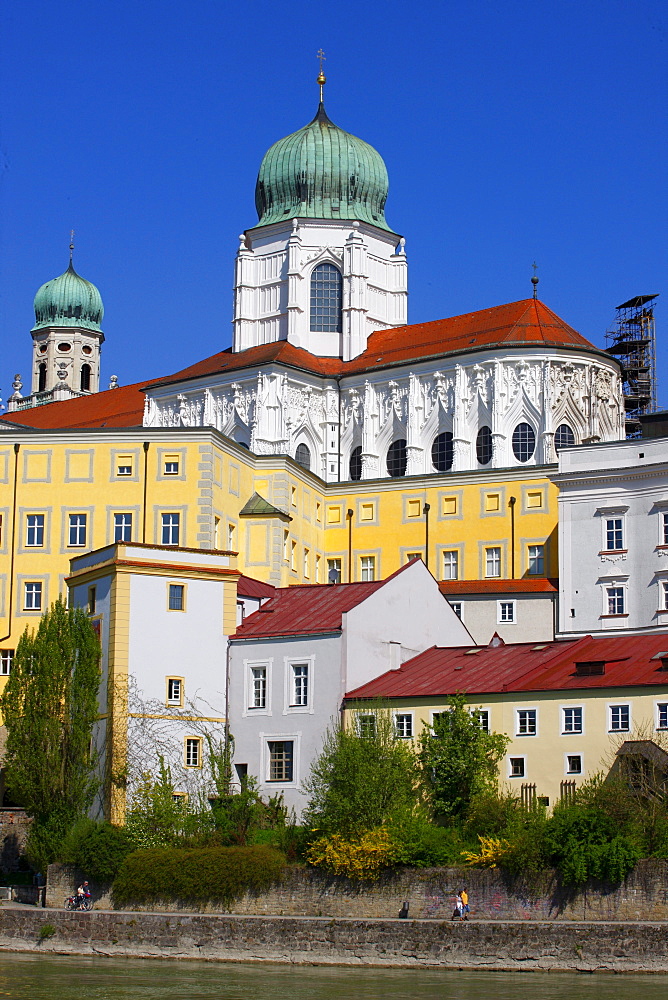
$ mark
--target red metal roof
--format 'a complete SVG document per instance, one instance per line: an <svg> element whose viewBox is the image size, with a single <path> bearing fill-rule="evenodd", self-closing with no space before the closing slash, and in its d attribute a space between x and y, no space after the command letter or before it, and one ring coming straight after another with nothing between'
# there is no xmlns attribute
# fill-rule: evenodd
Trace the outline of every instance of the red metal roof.
<svg viewBox="0 0 668 1000"><path fill-rule="evenodd" d="M405 662L398 670L390 671L345 695L346 699L445 698L461 691L471 694L551 690L584 689L652 685L664 685L668 692L668 672L662 669L662 660L651 658L664 651L668 660L668 633L643 636L585 637L577 639L544 643L509 644L493 647L433 647ZM604 674L580 676L576 672L576 662L605 662Z"/></svg>
<svg viewBox="0 0 668 1000"><path fill-rule="evenodd" d="M24 410L4 414L1 419L20 426L42 429L63 429L113 427L134 427L142 425L145 400L145 395L141 388L153 384L145 381L59 402L54 402Z"/></svg>
<svg viewBox="0 0 668 1000"><path fill-rule="evenodd" d="M271 363L281 363L324 376L344 376L450 354L457 354L498 346L549 346L597 350L592 344L562 320L539 300L532 298L462 315L424 323L375 331L369 337L366 350L348 363L336 358L318 357L285 341L262 345L236 353L228 349L172 375L159 384L169 384L203 376Z"/></svg>
<svg viewBox="0 0 668 1000"><path fill-rule="evenodd" d="M500 579L443 581L439 581L439 587L442 593L447 597L484 594L513 594L548 593L552 594L558 592L558 581L542 578L524 578L522 579L504 580Z"/></svg>
<svg viewBox="0 0 668 1000"><path fill-rule="evenodd" d="M236 631L235 638L252 638L318 634L340 631L342 627L342 615L358 605L392 579L407 569L412 564L408 563L384 580L364 583L299 585L276 589L274 596L258 610L244 619L243 623Z"/></svg>
<svg viewBox="0 0 668 1000"><path fill-rule="evenodd" d="M237 594L242 597L259 598L269 598L274 596L277 588L272 585L247 576L244 574L240 574L237 586Z"/></svg>

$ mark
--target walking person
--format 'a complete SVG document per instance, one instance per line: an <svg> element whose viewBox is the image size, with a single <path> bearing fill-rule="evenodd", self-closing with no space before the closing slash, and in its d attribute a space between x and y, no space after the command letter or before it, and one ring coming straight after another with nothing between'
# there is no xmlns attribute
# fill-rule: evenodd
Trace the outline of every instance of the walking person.
<svg viewBox="0 0 668 1000"><path fill-rule="evenodd" d="M461 891L460 896L462 903L462 919L468 921L469 917L468 915L470 912L469 898L466 885Z"/></svg>
<svg viewBox="0 0 668 1000"><path fill-rule="evenodd" d="M461 890L457 890L457 894L454 901L454 907L453 914L451 920L463 920L463 904L462 899Z"/></svg>

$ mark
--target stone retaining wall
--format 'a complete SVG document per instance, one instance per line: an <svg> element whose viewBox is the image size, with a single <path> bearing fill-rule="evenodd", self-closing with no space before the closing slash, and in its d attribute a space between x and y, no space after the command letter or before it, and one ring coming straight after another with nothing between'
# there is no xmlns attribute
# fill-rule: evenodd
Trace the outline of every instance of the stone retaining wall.
<svg viewBox="0 0 668 1000"><path fill-rule="evenodd" d="M498 870L406 869L382 877L378 882L364 885L342 878L329 878L306 867L291 866L282 881L263 893L248 893L231 907L232 912L239 914L343 917L357 919L397 918L404 901L409 902L409 916L418 919L449 919L452 914L454 897L458 888L467 884L474 918L485 919L554 920L668 920L668 863L647 861L639 864L621 886L592 883L577 892L560 888L555 877L548 873L539 885L530 886L505 877ZM70 866L51 865L48 872L47 907L62 907L64 898L72 893L86 875ZM97 908L113 908L108 887L92 884L93 899ZM141 910L168 912L199 911L176 902L137 908ZM205 907L202 912L221 912L222 907Z"/></svg>
<svg viewBox="0 0 668 1000"><path fill-rule="evenodd" d="M504 970L556 970L630 972L668 972L668 937L664 923L503 922L485 921L463 923L405 920L336 920L325 918L265 917L99 912L87 913L0 908L0 950L107 956L194 958L225 961L269 961L290 964L333 964L460 968Z"/></svg>

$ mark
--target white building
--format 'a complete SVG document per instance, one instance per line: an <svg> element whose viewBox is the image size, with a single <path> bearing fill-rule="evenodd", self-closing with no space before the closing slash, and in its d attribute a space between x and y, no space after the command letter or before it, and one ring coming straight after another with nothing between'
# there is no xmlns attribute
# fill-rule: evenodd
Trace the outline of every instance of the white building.
<svg viewBox="0 0 668 1000"><path fill-rule="evenodd" d="M580 635L611 631L641 633L656 629L668 631L668 437L613 442L564 449L559 456L559 473L553 477L559 488L559 634Z"/></svg>
<svg viewBox="0 0 668 1000"><path fill-rule="evenodd" d="M469 645L472 638L440 593L437 583L421 561L416 559L382 582L283 587L254 614L247 618L230 642L230 724L234 742L234 762L239 780L248 775L257 778L262 796L283 793L286 804L300 813L307 802L301 786L322 746L324 732L338 717L344 692L367 682L390 669L398 669L404 661L433 645ZM408 739L413 733L399 730Z"/></svg>
<svg viewBox="0 0 668 1000"><path fill-rule="evenodd" d="M518 579L500 580L447 580L439 582L440 589L477 644L487 645L496 633L505 643L549 642L554 639L556 629L558 585L556 581L545 578L524 578Z"/></svg>

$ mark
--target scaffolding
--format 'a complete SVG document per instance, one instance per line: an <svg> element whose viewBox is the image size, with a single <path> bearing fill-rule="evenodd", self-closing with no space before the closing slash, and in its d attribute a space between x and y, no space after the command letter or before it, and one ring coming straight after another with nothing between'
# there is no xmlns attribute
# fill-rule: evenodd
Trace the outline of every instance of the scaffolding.
<svg viewBox="0 0 668 1000"><path fill-rule="evenodd" d="M635 438L641 435L641 417L648 413L655 412L657 408L656 358L654 302L658 294L636 296L616 307L615 327L606 333L606 350L620 362L622 370L626 431L627 438Z"/></svg>

